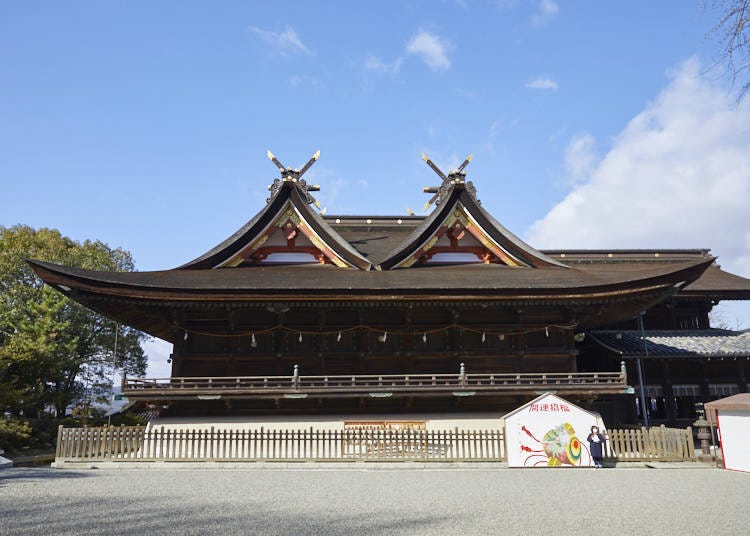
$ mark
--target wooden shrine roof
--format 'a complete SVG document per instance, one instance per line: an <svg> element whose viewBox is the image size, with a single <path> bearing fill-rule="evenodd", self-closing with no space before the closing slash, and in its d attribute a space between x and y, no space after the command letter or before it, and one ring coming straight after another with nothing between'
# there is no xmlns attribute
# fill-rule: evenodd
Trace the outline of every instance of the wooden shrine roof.
<svg viewBox="0 0 750 536"><path fill-rule="evenodd" d="M530 300L539 303L582 300L586 303L604 303L608 301L644 300L645 293L658 294L661 300L669 294L704 299L750 299L750 280L724 272L714 262L707 249L663 250L537 250L510 232L481 207L472 185L456 173L441 187L438 205L429 216L335 216L323 217L311 208L307 184L285 168L282 180L277 180L267 203L255 217L219 245L176 269L145 272L96 272L30 260L35 272L46 282L84 304L91 306L91 300L110 297L155 302L249 302L280 298L284 300L325 300L450 299ZM447 247L435 245L452 235L450 251L462 250L454 244L469 234L484 261L464 264L429 264L430 252ZM275 251L312 251L318 263L290 264L263 263L265 246L270 255ZM308 242L296 247L295 237L302 234Z"/></svg>
<svg viewBox="0 0 750 536"><path fill-rule="evenodd" d="M352 270L326 265L307 264L202 270L174 270L139 272L101 272L61 266L39 261L30 261L37 274L46 281L55 285L121 295L151 293L162 295L225 293L238 297L244 292L255 295L259 293L293 295L320 294L355 294L417 295L428 294L508 296L576 295L594 293L619 293L628 289L679 284L696 279L713 262L710 258L686 263L658 265L644 263L624 265L612 264L591 265L584 269L551 267L543 269L486 264L430 266L406 269L375 271Z"/></svg>

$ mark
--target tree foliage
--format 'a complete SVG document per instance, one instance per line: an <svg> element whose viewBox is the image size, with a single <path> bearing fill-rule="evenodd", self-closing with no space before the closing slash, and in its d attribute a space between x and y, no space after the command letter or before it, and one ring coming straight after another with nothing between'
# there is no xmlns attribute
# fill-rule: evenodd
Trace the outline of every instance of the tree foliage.
<svg viewBox="0 0 750 536"><path fill-rule="evenodd" d="M37 278L25 259L36 259L89 269L117 271L134 271L134 264L130 253L119 248L114 249L99 241L76 242L51 229L38 229L20 225L8 228L0 227L0 409L15 415L38 417L53 408L57 416L63 416L68 407L88 402L107 391L114 371L124 370L131 375L144 375L146 366L146 358L140 345L145 336L140 332L114 322L72 301ZM114 352L115 332L118 340L116 356Z"/></svg>

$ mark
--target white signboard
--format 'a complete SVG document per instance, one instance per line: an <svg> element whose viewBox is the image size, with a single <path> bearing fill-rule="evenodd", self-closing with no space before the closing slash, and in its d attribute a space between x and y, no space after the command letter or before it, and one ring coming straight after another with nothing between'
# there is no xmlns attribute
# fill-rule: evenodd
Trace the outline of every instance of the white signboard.
<svg viewBox="0 0 750 536"><path fill-rule="evenodd" d="M594 465L587 440L592 426L597 425L604 432L603 424L599 415L585 410L551 393L544 394L504 416L506 448L508 465L512 467L589 467Z"/></svg>
<svg viewBox="0 0 750 536"><path fill-rule="evenodd" d="M750 472L750 437L750 411L744 410L730 410L718 409L718 423L720 435L722 452L725 468L739 471Z"/></svg>

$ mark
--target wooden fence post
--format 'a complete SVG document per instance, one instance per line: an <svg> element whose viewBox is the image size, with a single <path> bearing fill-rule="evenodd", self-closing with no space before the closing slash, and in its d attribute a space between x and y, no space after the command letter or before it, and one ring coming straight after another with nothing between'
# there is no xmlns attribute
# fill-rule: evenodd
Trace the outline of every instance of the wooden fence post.
<svg viewBox="0 0 750 536"><path fill-rule="evenodd" d="M58 428L57 440L56 444L55 457L56 459L61 457L62 449L63 426L64 425L59 425Z"/></svg>

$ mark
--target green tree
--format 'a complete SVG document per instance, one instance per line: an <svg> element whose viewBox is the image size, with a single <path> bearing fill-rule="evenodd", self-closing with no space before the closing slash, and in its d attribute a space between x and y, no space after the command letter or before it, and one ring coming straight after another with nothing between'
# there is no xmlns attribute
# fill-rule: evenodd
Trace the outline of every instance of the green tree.
<svg viewBox="0 0 750 536"><path fill-rule="evenodd" d="M140 344L145 337L142 333L114 322L74 302L41 282L26 263L26 259L36 259L89 269L117 271L134 271L134 264L130 253L119 248L114 249L99 241L77 242L61 235L58 230L40 229L20 225L9 228L0 227L0 409L4 408L14 414L35 418L53 407L59 418L69 406L88 402L108 389L114 370L123 370L130 375L145 374L146 359ZM118 338L117 356L113 352L116 329Z"/></svg>

